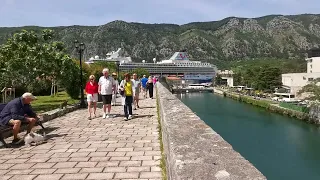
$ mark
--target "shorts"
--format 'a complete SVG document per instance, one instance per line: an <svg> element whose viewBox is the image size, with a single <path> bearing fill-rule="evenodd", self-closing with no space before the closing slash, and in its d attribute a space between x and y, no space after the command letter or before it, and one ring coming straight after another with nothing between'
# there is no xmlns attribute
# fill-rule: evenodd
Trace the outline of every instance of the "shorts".
<svg viewBox="0 0 320 180"><path fill-rule="evenodd" d="M94 94L87 94L87 102L97 102L98 100L98 94L96 93Z"/></svg>
<svg viewBox="0 0 320 180"><path fill-rule="evenodd" d="M111 104L112 96L112 94L108 95L101 95L102 97L103 104Z"/></svg>
<svg viewBox="0 0 320 180"><path fill-rule="evenodd" d="M139 97L140 91L138 90L139 91L134 91L133 94L134 95L134 99L138 99Z"/></svg>

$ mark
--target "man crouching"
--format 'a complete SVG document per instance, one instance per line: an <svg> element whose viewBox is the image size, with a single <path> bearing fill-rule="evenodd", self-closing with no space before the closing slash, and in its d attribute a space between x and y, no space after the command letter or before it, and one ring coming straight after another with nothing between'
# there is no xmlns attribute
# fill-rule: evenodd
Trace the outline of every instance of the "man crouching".
<svg viewBox="0 0 320 180"><path fill-rule="evenodd" d="M9 125L13 126L13 134L14 138L12 142L14 144L18 144L22 142L22 139L19 138L18 135L22 123L28 123L29 125L28 124L27 135L31 130L34 126L37 120L37 116L33 111L30 104L32 101L36 99L37 98L30 93L24 93L21 97L11 100L4 108L1 112L0 115L0 123L3 125Z"/></svg>

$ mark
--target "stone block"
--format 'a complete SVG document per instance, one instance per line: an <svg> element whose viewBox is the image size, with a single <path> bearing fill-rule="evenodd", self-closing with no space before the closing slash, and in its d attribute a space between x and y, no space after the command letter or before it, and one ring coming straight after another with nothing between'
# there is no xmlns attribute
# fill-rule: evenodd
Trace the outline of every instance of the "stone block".
<svg viewBox="0 0 320 180"><path fill-rule="evenodd" d="M71 174L78 173L79 172L81 168L61 168L57 169L54 173L61 174Z"/></svg>
<svg viewBox="0 0 320 180"><path fill-rule="evenodd" d="M132 155L131 160L152 160L153 158L153 156L133 156Z"/></svg>
<svg viewBox="0 0 320 180"><path fill-rule="evenodd" d="M88 175L88 173L78 173L76 174L65 174L62 178L62 180L79 180L86 179L86 178Z"/></svg>
<svg viewBox="0 0 320 180"><path fill-rule="evenodd" d="M85 168L96 167L94 166L98 163L96 162L80 162L75 166L81 168Z"/></svg>
<svg viewBox="0 0 320 180"><path fill-rule="evenodd" d="M139 173L135 172L128 172L124 173L117 173L115 174L115 178L122 179L126 179L130 178L134 179L138 179L139 175Z"/></svg>
<svg viewBox="0 0 320 180"><path fill-rule="evenodd" d="M119 165L120 166L134 167L135 166L141 166L141 161L121 161Z"/></svg>
<svg viewBox="0 0 320 180"><path fill-rule="evenodd" d="M90 157L73 157L68 160L70 162L85 162L89 161Z"/></svg>
<svg viewBox="0 0 320 180"><path fill-rule="evenodd" d="M6 172L8 176L9 175L19 175L28 174L34 170L35 169L22 169L24 170L20 169L18 170L9 170L11 171L7 170L1 170L2 172Z"/></svg>
<svg viewBox="0 0 320 180"><path fill-rule="evenodd" d="M14 175L9 179L12 180L32 180L37 176L35 175Z"/></svg>
<svg viewBox="0 0 320 180"><path fill-rule="evenodd" d="M155 179L163 177L162 176L161 172L141 172L140 174L140 178Z"/></svg>
<svg viewBox="0 0 320 180"><path fill-rule="evenodd" d="M42 168L38 168L40 169L36 169L29 174L51 174L55 171L57 170L55 169L51 169L53 168L47 169L49 168L44 169Z"/></svg>
<svg viewBox="0 0 320 180"><path fill-rule="evenodd" d="M87 178L87 179L100 180L112 179L114 175L114 173L90 173L88 177Z"/></svg>
<svg viewBox="0 0 320 180"><path fill-rule="evenodd" d="M50 162L47 162L43 163L37 163L33 166L30 168L34 169L45 168L50 168L56 164L57 163Z"/></svg>
<svg viewBox="0 0 320 180"><path fill-rule="evenodd" d="M80 173L101 173L102 172L104 168L102 167L93 167L89 168L82 168L80 171Z"/></svg>
<svg viewBox="0 0 320 180"><path fill-rule="evenodd" d="M125 156L126 152L110 152L106 155L109 156Z"/></svg>
<svg viewBox="0 0 320 180"><path fill-rule="evenodd" d="M78 163L76 162L58 162L57 164L52 167L55 168L71 168L76 167L74 166Z"/></svg>
<svg viewBox="0 0 320 180"><path fill-rule="evenodd" d="M107 167L102 171L105 172L124 172L122 173L126 172L126 168L124 167Z"/></svg>
<svg viewBox="0 0 320 180"><path fill-rule="evenodd" d="M150 170L150 167L146 166L141 166L143 167L128 167L127 172L150 172L151 168Z"/></svg>
<svg viewBox="0 0 320 180"><path fill-rule="evenodd" d="M34 179L37 180L60 180L60 178L64 175L60 174L49 174L45 175L39 175Z"/></svg>

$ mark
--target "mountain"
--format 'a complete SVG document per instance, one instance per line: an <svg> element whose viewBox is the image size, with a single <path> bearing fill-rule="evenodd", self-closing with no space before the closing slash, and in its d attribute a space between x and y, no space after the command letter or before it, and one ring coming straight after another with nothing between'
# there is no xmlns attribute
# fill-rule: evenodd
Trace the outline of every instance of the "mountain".
<svg viewBox="0 0 320 180"><path fill-rule="evenodd" d="M241 59L269 57L276 58L295 59L303 57L305 50L314 47L320 47L320 14L304 14L302 15L273 15L256 18L246 18L230 17L219 21L205 22L195 22L183 25L167 24L154 24L132 23L121 21L114 21L104 25L98 26L81 26L51 27L56 33L56 39L63 41L66 45L69 52L74 54L73 47L73 41L76 39L86 44L86 48L85 59L97 55L104 57L107 52L116 50L122 46L125 50L124 55L132 57L134 61L140 61L144 59L151 62L153 57L157 57L161 59L170 57L176 51L183 49L187 49L190 59L207 61L217 64L228 61L233 61ZM24 27L0 28L0 45L14 33L23 29L39 32L47 27L28 26Z"/></svg>

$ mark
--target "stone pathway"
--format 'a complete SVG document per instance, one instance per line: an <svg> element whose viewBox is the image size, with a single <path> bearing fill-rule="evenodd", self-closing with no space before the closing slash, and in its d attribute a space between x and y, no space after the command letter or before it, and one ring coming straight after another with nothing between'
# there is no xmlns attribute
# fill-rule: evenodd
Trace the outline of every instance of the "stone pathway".
<svg viewBox="0 0 320 180"><path fill-rule="evenodd" d="M140 101L140 109L133 112L135 117L131 120L127 121L123 121L123 106L112 106L112 112L118 116L110 119L102 119L101 116L90 121L87 118L87 110L79 110L68 114L64 116L50 121L43 125L49 130L48 137L50 138L47 143L36 146L29 147L23 146L19 148L0 149L0 179L38 180L75 179L161 179L161 170L159 167L161 156L158 131L157 127L158 123L156 109L156 99L146 99ZM98 109L98 114L102 114L102 109ZM10 138L5 141L10 141Z"/></svg>

